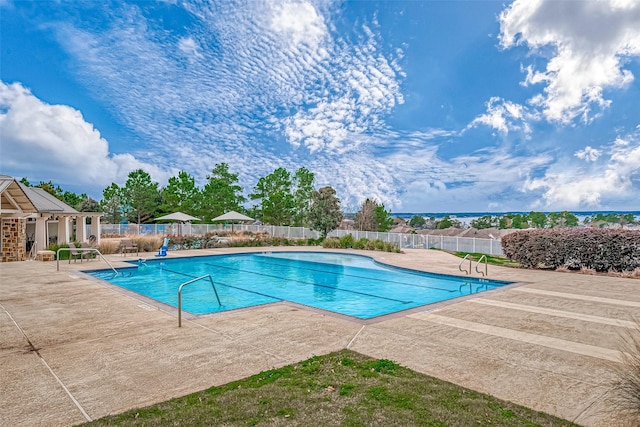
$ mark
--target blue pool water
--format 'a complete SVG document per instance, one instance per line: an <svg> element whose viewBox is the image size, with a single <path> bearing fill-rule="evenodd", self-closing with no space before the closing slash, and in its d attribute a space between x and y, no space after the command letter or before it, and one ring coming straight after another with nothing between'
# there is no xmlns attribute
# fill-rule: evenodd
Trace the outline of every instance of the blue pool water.
<svg viewBox="0 0 640 427"><path fill-rule="evenodd" d="M347 254L304 252L273 252L155 260L133 262L133 267L119 270L121 274L114 276L113 270L100 270L87 273L103 280L177 308L177 292L180 284L210 273L222 305L219 305L208 278L184 287L182 293L182 309L188 312L199 315L270 303L285 300L363 319L367 319L506 285L510 282L427 273L382 265L367 257Z"/></svg>

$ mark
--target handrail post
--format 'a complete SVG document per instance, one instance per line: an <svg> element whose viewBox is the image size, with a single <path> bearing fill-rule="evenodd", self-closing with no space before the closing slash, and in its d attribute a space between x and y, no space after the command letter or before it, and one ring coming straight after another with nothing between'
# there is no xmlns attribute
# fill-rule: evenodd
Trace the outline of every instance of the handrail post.
<svg viewBox="0 0 640 427"><path fill-rule="evenodd" d="M482 255L476 264L475 268L476 272L477 272L483 275L483 276L487 276L488 274L488 264L486 255ZM478 270L478 266L480 265L483 260L484 258L485 267L485 271L483 272Z"/></svg>
<svg viewBox="0 0 640 427"><path fill-rule="evenodd" d="M211 284L217 299L219 306L222 306L216 289L210 274L201 276L183 283L179 286L178 293L178 318L179 326L180 328L182 323L181 318L182 318L181 314L182 308L182 298L181 296L182 288L187 285L203 279L207 277L209 278Z"/></svg>
<svg viewBox="0 0 640 427"><path fill-rule="evenodd" d="M467 254L462 260L459 265L458 267L460 271L464 271L467 274L471 274L472 260L469 258L470 254ZM468 257L469 259L469 270L467 271L466 269L462 269L462 265L467 259Z"/></svg>
<svg viewBox="0 0 640 427"><path fill-rule="evenodd" d="M181 327L181 290L183 285L181 285L178 292L178 317L179 327Z"/></svg>
<svg viewBox="0 0 640 427"><path fill-rule="evenodd" d="M27 260L35 260L37 257L37 241L34 240L34 241L31 247L27 258L29 259Z"/></svg>
<svg viewBox="0 0 640 427"><path fill-rule="evenodd" d="M208 276L212 287L216 296L219 306L221 306L221 304L219 296L215 287L212 279L210 273Z"/></svg>
<svg viewBox="0 0 640 427"><path fill-rule="evenodd" d="M81 252L92 251L96 252L109 266L115 273L117 277L118 273L119 274L118 272L113 266L104 256L98 249L94 248L76 248L76 250ZM66 248L62 247L57 250L56 255L57 271L59 271L60 251L61 251L65 250L70 252L71 248Z"/></svg>

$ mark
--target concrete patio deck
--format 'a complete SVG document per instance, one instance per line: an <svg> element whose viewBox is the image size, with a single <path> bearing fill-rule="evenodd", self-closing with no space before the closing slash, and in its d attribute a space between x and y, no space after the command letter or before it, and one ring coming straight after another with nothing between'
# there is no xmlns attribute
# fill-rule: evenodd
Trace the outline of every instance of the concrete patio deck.
<svg viewBox="0 0 640 427"><path fill-rule="evenodd" d="M462 301L425 307L402 315L364 322L284 303L183 320L183 328L178 328L175 310L165 310L76 271L107 266L103 261L61 264L59 273L54 262L28 262L0 263L0 424L10 426L67 426L155 403L326 353L346 348L377 358L388 358L414 370L588 426L637 425L638 420L622 419L611 407L613 375L612 368L619 361L620 336L635 329L634 317L640 319L640 280L505 268L489 266L489 278L526 282L522 285L479 294ZM458 258L440 251L409 249L402 254L354 251L390 264L442 273L458 274ZM173 253L183 256L240 252L231 248ZM117 267L127 257L108 256ZM311 248L281 248L285 250L307 250Z"/></svg>

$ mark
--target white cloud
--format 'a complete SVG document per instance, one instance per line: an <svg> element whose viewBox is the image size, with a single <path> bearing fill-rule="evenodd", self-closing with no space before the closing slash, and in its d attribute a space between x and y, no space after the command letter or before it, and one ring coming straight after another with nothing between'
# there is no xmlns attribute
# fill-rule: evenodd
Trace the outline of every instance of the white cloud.
<svg viewBox="0 0 640 427"><path fill-rule="evenodd" d="M536 119L535 115L529 112L525 106L518 104L497 97L493 97L486 103L486 108L487 112L477 117L471 122L467 128L476 127L482 124L494 129L504 135L512 131L522 131L526 137L531 134L531 127L528 121Z"/></svg>
<svg viewBox="0 0 640 427"><path fill-rule="evenodd" d="M141 162L130 154L114 155L109 153L109 145L91 123L86 122L79 111L71 107L63 105L51 105L41 101L19 83L7 84L0 81L0 144L2 155L2 166L6 172L21 171L30 179L49 181L54 176L57 184L75 184L79 182L91 186L100 186L105 187L112 182L125 183L128 172L142 167L156 179L164 179L167 175L155 166Z"/></svg>
<svg viewBox="0 0 640 427"><path fill-rule="evenodd" d="M414 141L410 136L397 136L396 143L380 161L392 178L392 186L399 194L395 210L440 212L464 210L463 206L475 206L479 209L491 209L495 204L494 198L498 192L506 199L505 210L522 209L525 197L522 187L527 177L535 171L549 165L552 158L545 154L522 156L514 155L504 148L484 149L447 160L438 156L438 145L425 145L425 135L416 135L419 139ZM452 134L445 138L450 139Z"/></svg>
<svg viewBox="0 0 640 427"><path fill-rule="evenodd" d="M180 3L196 23L178 36L156 31L136 5L122 5L111 13L107 26L92 29L88 24L73 26L69 23L52 25L58 41L72 57L77 77L138 139L134 142L138 158L171 170L185 169L194 175L200 185L215 163L225 161L242 176L245 189L249 191L258 179L281 165L292 171L303 164L319 176L332 176L345 197L366 197L370 189L382 198L383 190L390 192L385 198L389 203L397 201L396 189L388 183L391 173L368 173L352 159L357 158L368 168L384 168L383 163L360 149L387 133L385 118L395 106L404 102L400 84L403 74L398 61L403 52L396 50L388 57L379 44L379 34L375 21L353 27L354 41L338 37L331 20L340 9L327 2L283 1L214 4L193 2ZM365 176L367 185L360 184L352 175Z"/></svg>
<svg viewBox="0 0 640 427"><path fill-rule="evenodd" d="M609 205L618 204L625 206L637 206L637 195L640 190L640 134L635 133L624 138L618 137L611 146L607 147L606 158L604 153L589 147L576 156L592 163L590 168L574 167L564 162L556 164L547 171L543 177L527 180L525 187L527 191L541 191L542 200L540 206L557 209L571 209L598 208L604 203Z"/></svg>
<svg viewBox="0 0 640 427"><path fill-rule="evenodd" d="M291 46L294 49L300 49L303 45L313 51L317 51L324 40L327 36L327 29L323 17L310 2L304 1L287 1L280 3L273 3L268 25L274 31L280 34L280 39Z"/></svg>
<svg viewBox="0 0 640 427"><path fill-rule="evenodd" d="M197 59L202 59L203 57L199 44L191 37L184 37L179 39L178 43L178 47L190 60Z"/></svg>
<svg viewBox="0 0 640 427"><path fill-rule="evenodd" d="M595 149L589 146L587 146L584 150L580 150L574 153L574 155L578 158L585 160L588 162L595 162L602 155L602 151L597 149Z"/></svg>
<svg viewBox="0 0 640 427"><path fill-rule="evenodd" d="M630 70L624 68L627 59L640 56L640 1L583 1L517 0L500 14L501 29L500 40L502 48L511 48L517 45L526 45L533 53L544 57L549 51L551 56L543 71L532 65L526 66L527 74L524 85L544 84L544 92L529 99L532 105L541 108L546 120L566 124L578 117L588 123L612 102L605 98L604 90L624 88L632 82L634 77Z"/></svg>
<svg viewBox="0 0 640 427"><path fill-rule="evenodd" d="M325 150L330 153L340 153L357 148L364 140L358 135L377 131L384 127L383 116L391 111L396 105L404 103L404 98L400 89L401 69L390 60L379 54L375 34L366 25L361 27L365 38L362 44L353 47L340 40L326 46L330 55L317 65L323 70L317 77L322 81L325 89L305 93L306 103L312 106L306 109L301 109L284 121L286 134L289 142L295 146L304 145L312 152Z"/></svg>

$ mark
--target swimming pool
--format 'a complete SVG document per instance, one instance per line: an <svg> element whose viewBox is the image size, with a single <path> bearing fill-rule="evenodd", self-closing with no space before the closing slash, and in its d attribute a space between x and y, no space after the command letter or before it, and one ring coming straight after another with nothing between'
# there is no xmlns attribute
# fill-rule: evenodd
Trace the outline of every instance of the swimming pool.
<svg viewBox="0 0 640 427"><path fill-rule="evenodd" d="M367 319L507 285L511 282L428 273L379 264L369 257L347 254L310 252L265 252L254 253L140 261L131 261L135 266L119 270L121 274L115 276L112 270L86 271L90 275L177 308L177 292L180 284L210 273L220 300L220 306L208 279L199 281L184 287L182 293L182 309L196 315L206 314L282 301L288 301L363 319Z"/></svg>

